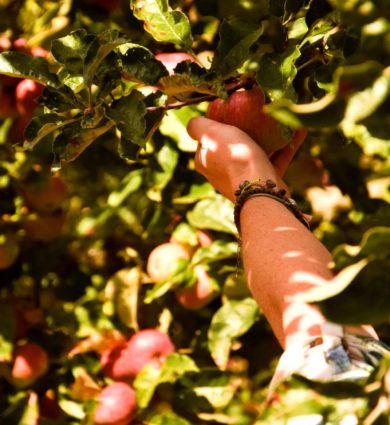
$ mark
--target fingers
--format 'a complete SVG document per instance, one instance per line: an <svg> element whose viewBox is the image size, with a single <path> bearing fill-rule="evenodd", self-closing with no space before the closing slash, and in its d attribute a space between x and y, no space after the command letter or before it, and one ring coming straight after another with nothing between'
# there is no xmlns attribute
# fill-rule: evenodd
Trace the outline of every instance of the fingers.
<svg viewBox="0 0 390 425"><path fill-rule="evenodd" d="M273 154L271 158L271 161L275 169L281 178L283 177L291 161L300 147L304 141L306 137L307 133L307 129L299 129L294 132L293 140L287 145L283 148Z"/></svg>

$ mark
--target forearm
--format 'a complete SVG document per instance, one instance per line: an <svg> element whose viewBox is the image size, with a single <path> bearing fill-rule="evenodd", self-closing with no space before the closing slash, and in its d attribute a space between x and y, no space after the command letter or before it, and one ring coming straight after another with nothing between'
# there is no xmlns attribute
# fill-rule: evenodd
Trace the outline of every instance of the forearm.
<svg viewBox="0 0 390 425"><path fill-rule="evenodd" d="M244 267L251 292L265 315L274 331L276 336L283 347L306 337L321 334L321 326L326 320L317 307L303 302L293 301L292 297L306 291L314 286L326 284L333 276L329 266L331 255L323 245L293 215L285 206L275 200L264 197L257 197L249 200L245 203L241 211L241 220L242 252ZM351 329L360 333L375 334L372 329L365 330L359 327Z"/></svg>

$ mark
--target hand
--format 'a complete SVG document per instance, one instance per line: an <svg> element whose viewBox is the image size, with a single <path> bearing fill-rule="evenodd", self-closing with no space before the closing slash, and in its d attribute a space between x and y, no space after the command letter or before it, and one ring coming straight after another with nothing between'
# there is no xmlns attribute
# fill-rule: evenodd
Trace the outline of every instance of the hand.
<svg viewBox="0 0 390 425"><path fill-rule="evenodd" d="M297 131L292 142L281 150L276 152L269 159L261 148L244 132L235 127L202 117L192 119L187 128L189 135L199 142L195 157L195 167L197 171L205 176L216 189L229 199L234 202L235 198L234 193L241 181L259 179L264 181L270 179L276 182L279 188L286 188L282 178L291 160L306 136L306 131L301 130Z"/></svg>

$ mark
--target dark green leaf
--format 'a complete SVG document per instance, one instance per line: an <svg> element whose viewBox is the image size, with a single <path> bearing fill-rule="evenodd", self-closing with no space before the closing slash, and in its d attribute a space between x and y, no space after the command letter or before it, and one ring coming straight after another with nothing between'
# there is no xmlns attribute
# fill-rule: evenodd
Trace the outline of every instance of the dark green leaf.
<svg viewBox="0 0 390 425"><path fill-rule="evenodd" d="M170 10L168 0L131 0L130 5L135 17L140 20L144 21L144 28L153 36L155 40L163 42L172 43L189 49L192 44L192 37L190 24L186 15L180 11L174 10L175 11Z"/></svg>
<svg viewBox="0 0 390 425"><path fill-rule="evenodd" d="M52 111L57 112L63 112L72 109L76 109L80 108L84 109L85 106L81 103L79 98L76 97L71 89L67 86L63 86L62 88L56 89L52 87L45 87L42 96L38 99L38 103Z"/></svg>
<svg viewBox="0 0 390 425"><path fill-rule="evenodd" d="M0 74L3 74L19 78L24 78L34 80L45 86L60 87L60 83L56 74L50 72L49 65L45 58L28 55L20 52L11 52L6 52L0 53Z"/></svg>
<svg viewBox="0 0 390 425"><path fill-rule="evenodd" d="M227 77L235 73L237 69L248 57L251 46L256 42L263 32L263 28L262 25L254 25L239 19L232 19L222 22L220 30L220 40L218 45L212 62L211 69L224 77Z"/></svg>
<svg viewBox="0 0 390 425"><path fill-rule="evenodd" d="M125 139L130 141L138 145L143 146L145 143L145 135L146 125L145 118L146 110L141 93L133 91L128 95L112 102L111 106L107 110L107 115L113 120Z"/></svg>
<svg viewBox="0 0 390 425"><path fill-rule="evenodd" d="M55 114L48 114L43 115L39 116L33 118L25 130L25 139L24 148L31 149L46 136L54 132L62 127L77 121L77 119L67 119L59 115Z"/></svg>
<svg viewBox="0 0 390 425"><path fill-rule="evenodd" d="M117 48L122 62L122 75L125 79L133 81L140 81L146 84L154 85L161 77L168 75L168 72L162 63L154 58L153 54L146 48L142 46L130 43L127 43Z"/></svg>
<svg viewBox="0 0 390 425"><path fill-rule="evenodd" d="M83 74L86 86L90 86L94 79L99 68L106 57L117 47L122 44L126 43L126 39L121 36L117 30L107 30L96 37L89 45L85 56Z"/></svg>

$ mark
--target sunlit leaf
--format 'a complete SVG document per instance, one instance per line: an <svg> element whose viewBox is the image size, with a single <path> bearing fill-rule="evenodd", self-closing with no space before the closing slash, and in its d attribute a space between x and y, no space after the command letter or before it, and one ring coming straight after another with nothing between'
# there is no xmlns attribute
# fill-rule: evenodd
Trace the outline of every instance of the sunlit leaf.
<svg viewBox="0 0 390 425"><path fill-rule="evenodd" d="M259 309L256 301L252 298L247 298L240 301L228 301L217 311L213 317L208 333L208 346L211 354L215 362L220 369L225 369L228 361L231 348L234 340L246 333L259 317Z"/></svg>
<svg viewBox="0 0 390 425"><path fill-rule="evenodd" d="M144 29L151 34L155 40L162 42L173 43L190 49L192 42L192 38L191 29L188 18L183 12L176 10L171 10L169 6L168 0L131 0L130 5L135 17L140 20L144 21Z"/></svg>

